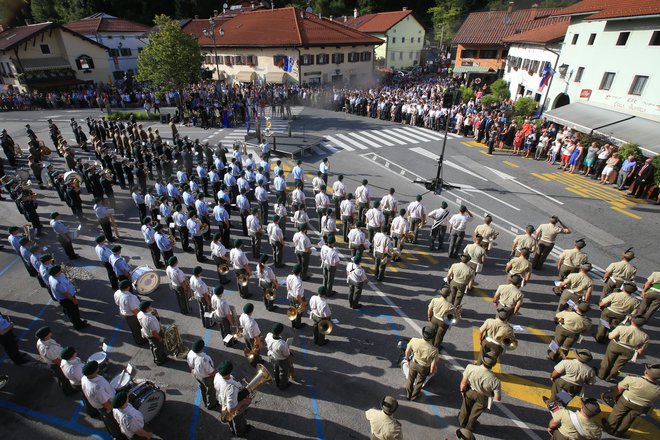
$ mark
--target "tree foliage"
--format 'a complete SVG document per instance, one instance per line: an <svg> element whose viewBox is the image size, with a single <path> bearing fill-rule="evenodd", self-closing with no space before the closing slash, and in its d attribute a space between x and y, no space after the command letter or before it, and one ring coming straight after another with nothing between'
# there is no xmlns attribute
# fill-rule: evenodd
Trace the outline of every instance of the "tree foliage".
<svg viewBox="0 0 660 440"><path fill-rule="evenodd" d="M515 101L514 106L515 114L519 116L525 117L530 116L537 107L537 103L534 99L527 97L521 97Z"/></svg>
<svg viewBox="0 0 660 440"><path fill-rule="evenodd" d="M436 6L429 8L428 13L432 14L432 20L435 31L435 40L440 41L441 39L445 42L449 42L458 28L459 20L464 12L461 0L436 0Z"/></svg>
<svg viewBox="0 0 660 440"><path fill-rule="evenodd" d="M473 89L464 85L460 87L460 88L462 100L463 102L467 102L475 98L475 93Z"/></svg>
<svg viewBox="0 0 660 440"><path fill-rule="evenodd" d="M138 55L138 71L137 80L146 82L150 86L160 91L170 90L175 88L181 89L194 82L199 81L203 56L196 38L182 31L177 21L164 15L160 15L153 19L158 29L149 35L150 44L145 47Z"/></svg>
<svg viewBox="0 0 660 440"><path fill-rule="evenodd" d="M505 100L510 98L510 92L509 87L507 82L502 79L498 79L490 85L490 89L493 94L501 101Z"/></svg>

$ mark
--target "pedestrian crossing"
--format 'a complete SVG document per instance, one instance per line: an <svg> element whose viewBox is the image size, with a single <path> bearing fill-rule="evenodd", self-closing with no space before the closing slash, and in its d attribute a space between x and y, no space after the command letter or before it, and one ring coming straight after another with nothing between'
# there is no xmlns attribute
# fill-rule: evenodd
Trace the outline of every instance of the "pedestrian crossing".
<svg viewBox="0 0 660 440"><path fill-rule="evenodd" d="M330 135L325 135L326 143L336 149L349 151L349 152L361 150L376 149L384 147L403 146L408 146L412 144L422 144L442 141L444 138L444 133L415 127L403 126L401 127L380 129L376 130L367 130L345 133L337 133ZM461 136L453 133L448 133L448 137L456 139Z"/></svg>

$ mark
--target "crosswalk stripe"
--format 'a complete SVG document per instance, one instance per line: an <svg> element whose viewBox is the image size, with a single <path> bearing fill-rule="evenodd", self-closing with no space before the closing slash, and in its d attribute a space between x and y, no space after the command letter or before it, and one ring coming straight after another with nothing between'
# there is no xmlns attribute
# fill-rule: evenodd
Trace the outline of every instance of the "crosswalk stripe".
<svg viewBox="0 0 660 440"><path fill-rule="evenodd" d="M448 132L448 137L456 138L460 138L461 136L455 133Z"/></svg>
<svg viewBox="0 0 660 440"><path fill-rule="evenodd" d="M317 155L327 155L328 153L320 147L318 146L313 146L312 148L313 152Z"/></svg>
<svg viewBox="0 0 660 440"><path fill-rule="evenodd" d="M390 142L388 142L390 141L376 135L376 134L365 131L361 131L360 134L371 138L381 143L385 146L394 146L395 144Z"/></svg>
<svg viewBox="0 0 660 440"><path fill-rule="evenodd" d="M364 150L369 149L363 145L356 140L349 137L343 134L337 134L336 136L342 139L351 143L356 146L357 146L357 148Z"/></svg>
<svg viewBox="0 0 660 440"><path fill-rule="evenodd" d="M330 151L331 153L335 153L339 151L335 148L329 143L325 141L323 141L322 143L321 141L321 146L326 149Z"/></svg>
<svg viewBox="0 0 660 440"><path fill-rule="evenodd" d="M330 141L336 145L348 151L354 151L356 150L352 147L348 145L343 142L339 141L335 138L331 136L327 135L326 134L326 139Z"/></svg>
<svg viewBox="0 0 660 440"><path fill-rule="evenodd" d="M442 140L444 136L431 131L425 130L417 130L411 127L402 127L402 129L407 131L412 132L418 136L426 138L433 140Z"/></svg>
<svg viewBox="0 0 660 440"><path fill-rule="evenodd" d="M411 149L411 151L415 152L431 159L435 160L439 159L437 155L423 148L419 147L415 147Z"/></svg>
<svg viewBox="0 0 660 440"><path fill-rule="evenodd" d="M382 131L389 134L392 136L396 137L401 140L405 141L404 145L412 143L412 144L419 143L419 141L418 140L406 138L404 134L398 133L392 129L387 129L389 130L384 130Z"/></svg>
<svg viewBox="0 0 660 440"><path fill-rule="evenodd" d="M348 133L348 135L354 137L359 140L375 148L379 148L383 146L382 145L375 142L360 135L356 133Z"/></svg>
<svg viewBox="0 0 660 440"><path fill-rule="evenodd" d="M395 132L400 133L400 134L409 138L416 139L422 142L429 142L429 139L415 133L401 129L394 129Z"/></svg>
<svg viewBox="0 0 660 440"><path fill-rule="evenodd" d="M393 136L391 136L387 138L389 140L396 143L400 145L407 145L407 142L400 140L400 139ZM374 130L377 134L382 136L382 132L377 130Z"/></svg>

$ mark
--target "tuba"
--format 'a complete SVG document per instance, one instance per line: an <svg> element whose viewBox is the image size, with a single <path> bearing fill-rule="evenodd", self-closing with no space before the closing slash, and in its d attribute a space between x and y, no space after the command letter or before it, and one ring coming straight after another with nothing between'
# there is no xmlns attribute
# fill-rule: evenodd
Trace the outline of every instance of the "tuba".
<svg viewBox="0 0 660 440"><path fill-rule="evenodd" d="M217 266L217 272L221 275L227 275L229 272L229 266L225 259L221 259L219 264Z"/></svg>
<svg viewBox="0 0 660 440"><path fill-rule="evenodd" d="M506 351L513 351L517 348L518 344L518 343L517 339L513 336L506 336L496 341L501 344Z"/></svg>
<svg viewBox="0 0 660 440"><path fill-rule="evenodd" d="M233 321L235 324L236 329L232 336L236 339L241 338L243 335L243 328L239 325L239 321L236 315L235 307L231 305L230 306L230 311L233 318Z"/></svg>
<svg viewBox="0 0 660 440"><path fill-rule="evenodd" d="M293 321L297 319L300 314L301 316L305 309L305 305L304 303L300 303L299 305L295 307L291 306L287 311L288 320Z"/></svg>
<svg viewBox="0 0 660 440"><path fill-rule="evenodd" d="M240 286L243 287L247 286L249 282L249 279L250 277L248 273L239 273L237 276L237 281Z"/></svg>
<svg viewBox="0 0 660 440"><path fill-rule="evenodd" d="M461 307L460 305L456 307L455 306L454 310L446 314L443 318L444 323L448 326L452 326L456 324L460 318L461 316Z"/></svg>
<svg viewBox="0 0 660 440"><path fill-rule="evenodd" d="M189 350L183 345L181 337L178 328L176 324L170 324L172 325L163 326L162 333L163 331L163 339L166 350L170 352L177 358L185 358Z"/></svg>
<svg viewBox="0 0 660 440"><path fill-rule="evenodd" d="M69 171L65 173L64 174L64 183L68 185L71 184L76 190L80 190L80 185L82 181L82 178L78 172L74 171Z"/></svg>
<svg viewBox="0 0 660 440"><path fill-rule="evenodd" d="M255 394L257 389L264 384L272 382L272 376L268 370L262 364L258 364L256 368L257 368L257 373L242 391L246 390L249 394L244 397L248 397L252 398ZM245 408L237 412L233 413L228 410L224 409L221 414L220 420L224 423L228 423L232 421L235 416L239 414L245 410Z"/></svg>
<svg viewBox="0 0 660 440"><path fill-rule="evenodd" d="M251 347L253 348L248 348L244 349L244 354L246 357L249 363L251 364L258 358L259 354L259 348L255 346Z"/></svg>
<svg viewBox="0 0 660 440"><path fill-rule="evenodd" d="M329 335L333 330L333 324L330 319L331 318L323 318L318 324L318 328L320 333L324 335Z"/></svg>

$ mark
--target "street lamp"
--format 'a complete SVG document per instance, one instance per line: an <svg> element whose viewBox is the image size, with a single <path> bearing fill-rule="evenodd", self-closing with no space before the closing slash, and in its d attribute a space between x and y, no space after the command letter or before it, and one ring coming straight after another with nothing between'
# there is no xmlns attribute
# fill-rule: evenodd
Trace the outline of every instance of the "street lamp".
<svg viewBox="0 0 660 440"><path fill-rule="evenodd" d="M209 28L203 30L203 34L207 37L211 37L213 42L213 47L214 51L216 71L218 80L220 79L219 74L219 68L217 50L216 38L215 33L215 29L216 25L215 16L209 17ZM224 31L221 27L218 32L219 36L224 38Z"/></svg>

